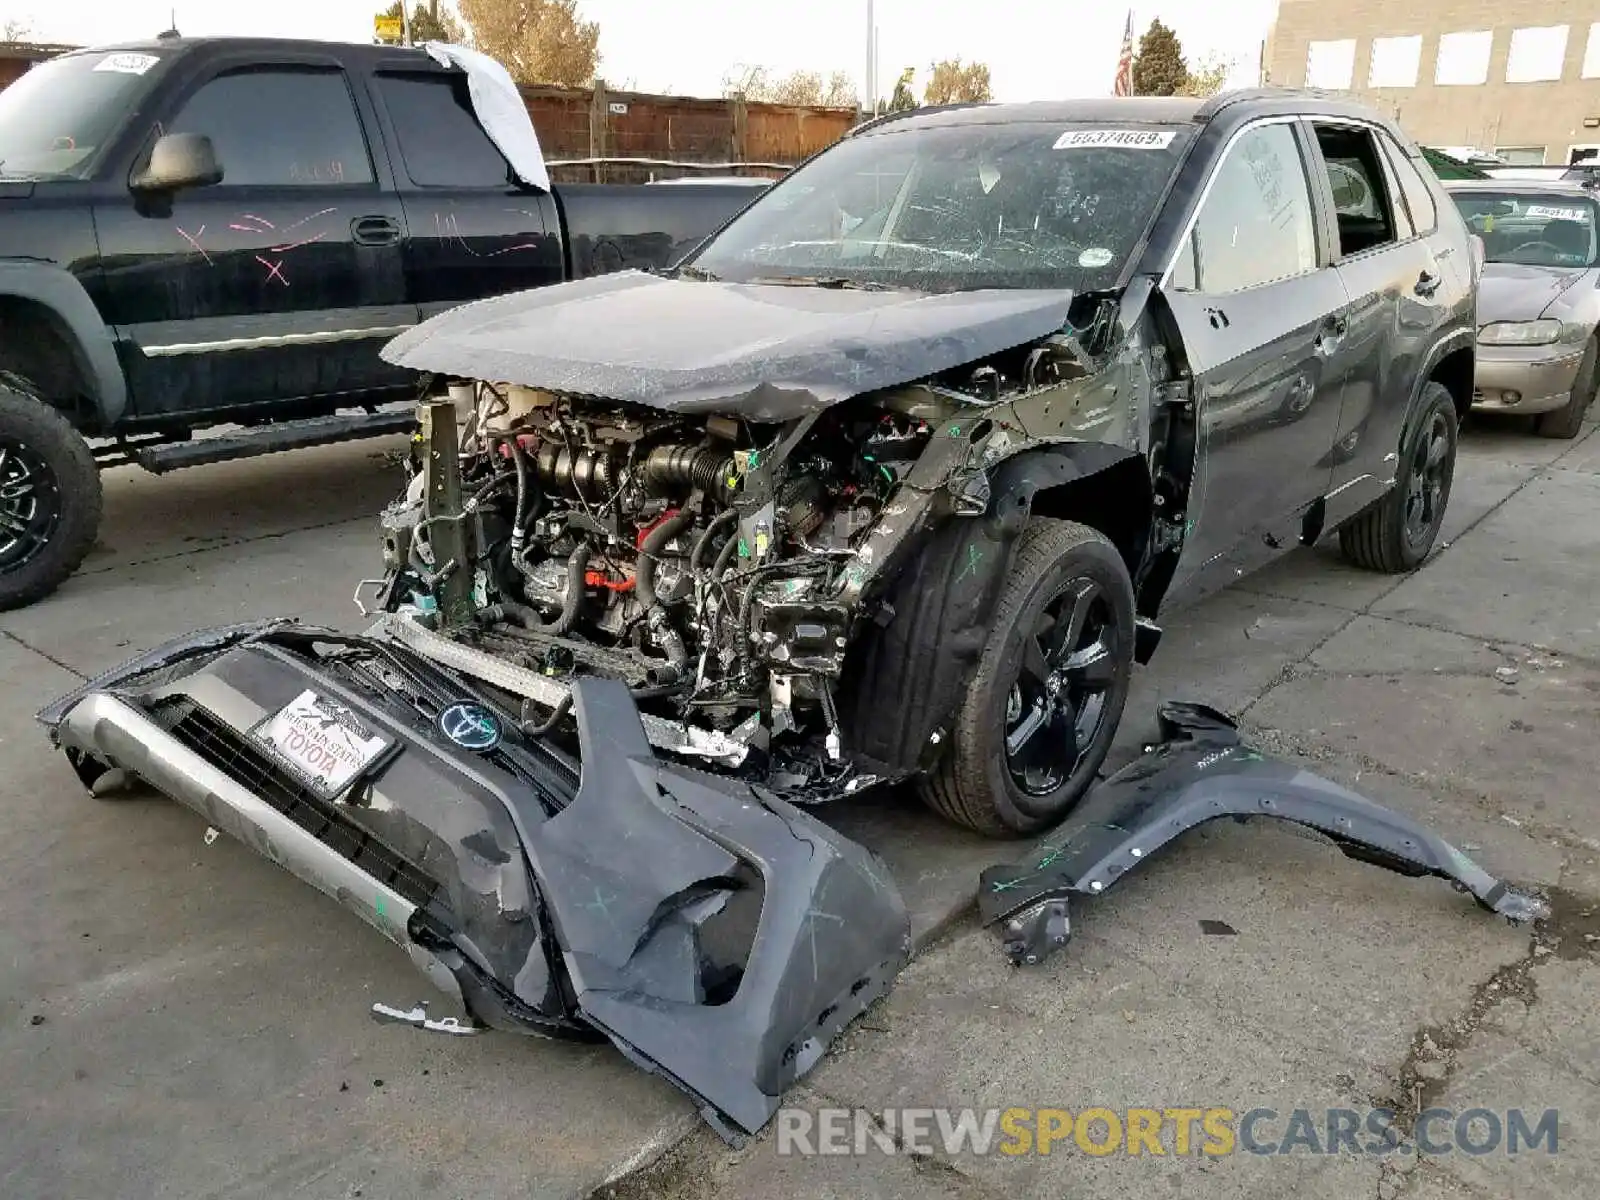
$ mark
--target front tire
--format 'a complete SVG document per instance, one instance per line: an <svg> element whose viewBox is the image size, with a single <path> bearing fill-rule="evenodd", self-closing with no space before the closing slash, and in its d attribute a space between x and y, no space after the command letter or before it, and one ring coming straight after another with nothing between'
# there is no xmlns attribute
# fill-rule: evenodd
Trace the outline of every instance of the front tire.
<svg viewBox="0 0 1600 1200"><path fill-rule="evenodd" d="M1458 419L1453 395L1438 381L1428 381L1422 393L1420 418L1401 451L1394 485L1380 501L1339 528L1340 547L1347 560L1364 569L1393 574L1407 573L1423 563L1438 537L1452 487L1458 440Z"/></svg>
<svg viewBox="0 0 1600 1200"><path fill-rule="evenodd" d="M23 607L52 593L76 570L94 543L102 513L102 489L98 468L86 442L61 414L17 388L0 385L0 612Z"/></svg>
<svg viewBox="0 0 1600 1200"><path fill-rule="evenodd" d="M1600 383L1600 347L1592 337L1588 343L1567 403L1563 408L1542 414L1535 419L1534 431L1539 437L1570 440L1577 436Z"/></svg>
<svg viewBox="0 0 1600 1200"><path fill-rule="evenodd" d="M952 746L919 789L928 806L951 821L991 837L1027 836L1057 824L1087 791L1110 748L1126 701L1132 673L1135 622L1133 590L1126 566L1116 548L1100 532L1078 523L1035 517L1022 532L985 641L955 722Z"/></svg>

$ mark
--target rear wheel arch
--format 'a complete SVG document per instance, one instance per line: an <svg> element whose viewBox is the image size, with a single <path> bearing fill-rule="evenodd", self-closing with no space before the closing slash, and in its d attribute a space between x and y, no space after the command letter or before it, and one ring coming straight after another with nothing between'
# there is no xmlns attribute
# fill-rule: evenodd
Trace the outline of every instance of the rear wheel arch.
<svg viewBox="0 0 1600 1200"><path fill-rule="evenodd" d="M1458 419L1465 419L1473 399L1475 364L1475 353L1472 343L1467 343L1450 349L1441 354L1418 385L1417 396L1413 398L1413 420L1424 383L1434 381L1443 385L1450 393L1455 403Z"/></svg>

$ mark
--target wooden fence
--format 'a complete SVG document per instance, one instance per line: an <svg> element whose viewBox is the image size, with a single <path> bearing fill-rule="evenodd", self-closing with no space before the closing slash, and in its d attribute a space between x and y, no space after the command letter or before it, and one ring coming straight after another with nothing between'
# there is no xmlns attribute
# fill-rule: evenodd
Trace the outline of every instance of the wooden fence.
<svg viewBox="0 0 1600 1200"><path fill-rule="evenodd" d="M598 81L592 90L531 86L520 89L546 158L554 164L551 176L558 181L638 182L701 173L682 164L720 165L720 171L732 174L774 174L837 141L860 119L856 109L794 106L745 101L742 97L715 99L655 95L614 91Z"/></svg>

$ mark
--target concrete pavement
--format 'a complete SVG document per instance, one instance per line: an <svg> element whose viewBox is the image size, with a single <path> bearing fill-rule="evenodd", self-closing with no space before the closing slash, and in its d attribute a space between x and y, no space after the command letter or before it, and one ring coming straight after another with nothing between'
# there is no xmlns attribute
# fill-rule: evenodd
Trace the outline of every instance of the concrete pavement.
<svg viewBox="0 0 1600 1200"><path fill-rule="evenodd" d="M55 598L0 620L0 800L8 834L0 853L0 1112L0 1195L573 1197L623 1174L622 1195L1122 1195L1171 1184L1217 1195L1348 1194L1407 1188L1424 1197L1564 1194L1562 1181L1592 1170L1597 991L1583 897L1600 897L1592 779L1600 690L1600 558L1592 515L1600 498L1600 435L1573 445L1495 428L1466 436L1444 552L1406 581L1353 572L1326 551L1307 551L1173 619L1157 662L1139 676L1117 757L1124 761L1151 730L1156 700L1180 694L1237 711L1267 743L1441 827L1495 870L1558 890L1558 943L1499 925L1436 881L1408 881L1351 861L1288 828L1232 826L1195 833L1158 865L1081 912L1069 952L1040 972L1014 973L970 914L977 870L1008 851L942 826L903 796L836 810L839 825L885 854L906 892L924 950L889 999L866 1018L793 1101L802 1104L1216 1104L1294 1108L1394 1100L1422 1079L1451 1105L1560 1106L1575 1129L1558 1163L1476 1160L1397 1171L1363 1159L1095 1159L1069 1154L1019 1160L783 1159L765 1138L734 1155L698 1128L682 1097L609 1051L500 1037L455 1042L369 1022L371 1000L408 1003L422 993L403 959L336 907L226 839L205 846L201 821L158 799L91 802L31 725L31 711L81 677L193 626L285 612L359 629L353 583L377 561L374 515L399 481L380 444L335 447L156 478L111 474L102 547ZM1236 936L1202 935L1199 919L1226 922Z"/></svg>

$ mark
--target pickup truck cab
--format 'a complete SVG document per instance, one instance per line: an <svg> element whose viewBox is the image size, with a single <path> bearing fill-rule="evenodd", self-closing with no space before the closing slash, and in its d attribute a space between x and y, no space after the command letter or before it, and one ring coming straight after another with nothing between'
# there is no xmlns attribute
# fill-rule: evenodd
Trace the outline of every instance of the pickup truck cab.
<svg viewBox="0 0 1600 1200"><path fill-rule="evenodd" d="M680 257L760 191L743 183L677 188L550 184L527 113L503 68L472 52L256 39L165 39L75 52L41 64L0 95L0 610L27 604L55 590L92 547L101 508L99 467L131 463L158 471L410 428L414 414L381 407L417 395L418 377L378 356L385 340L459 303L626 268L660 269ZM193 440L198 429L242 424L244 433Z"/></svg>

